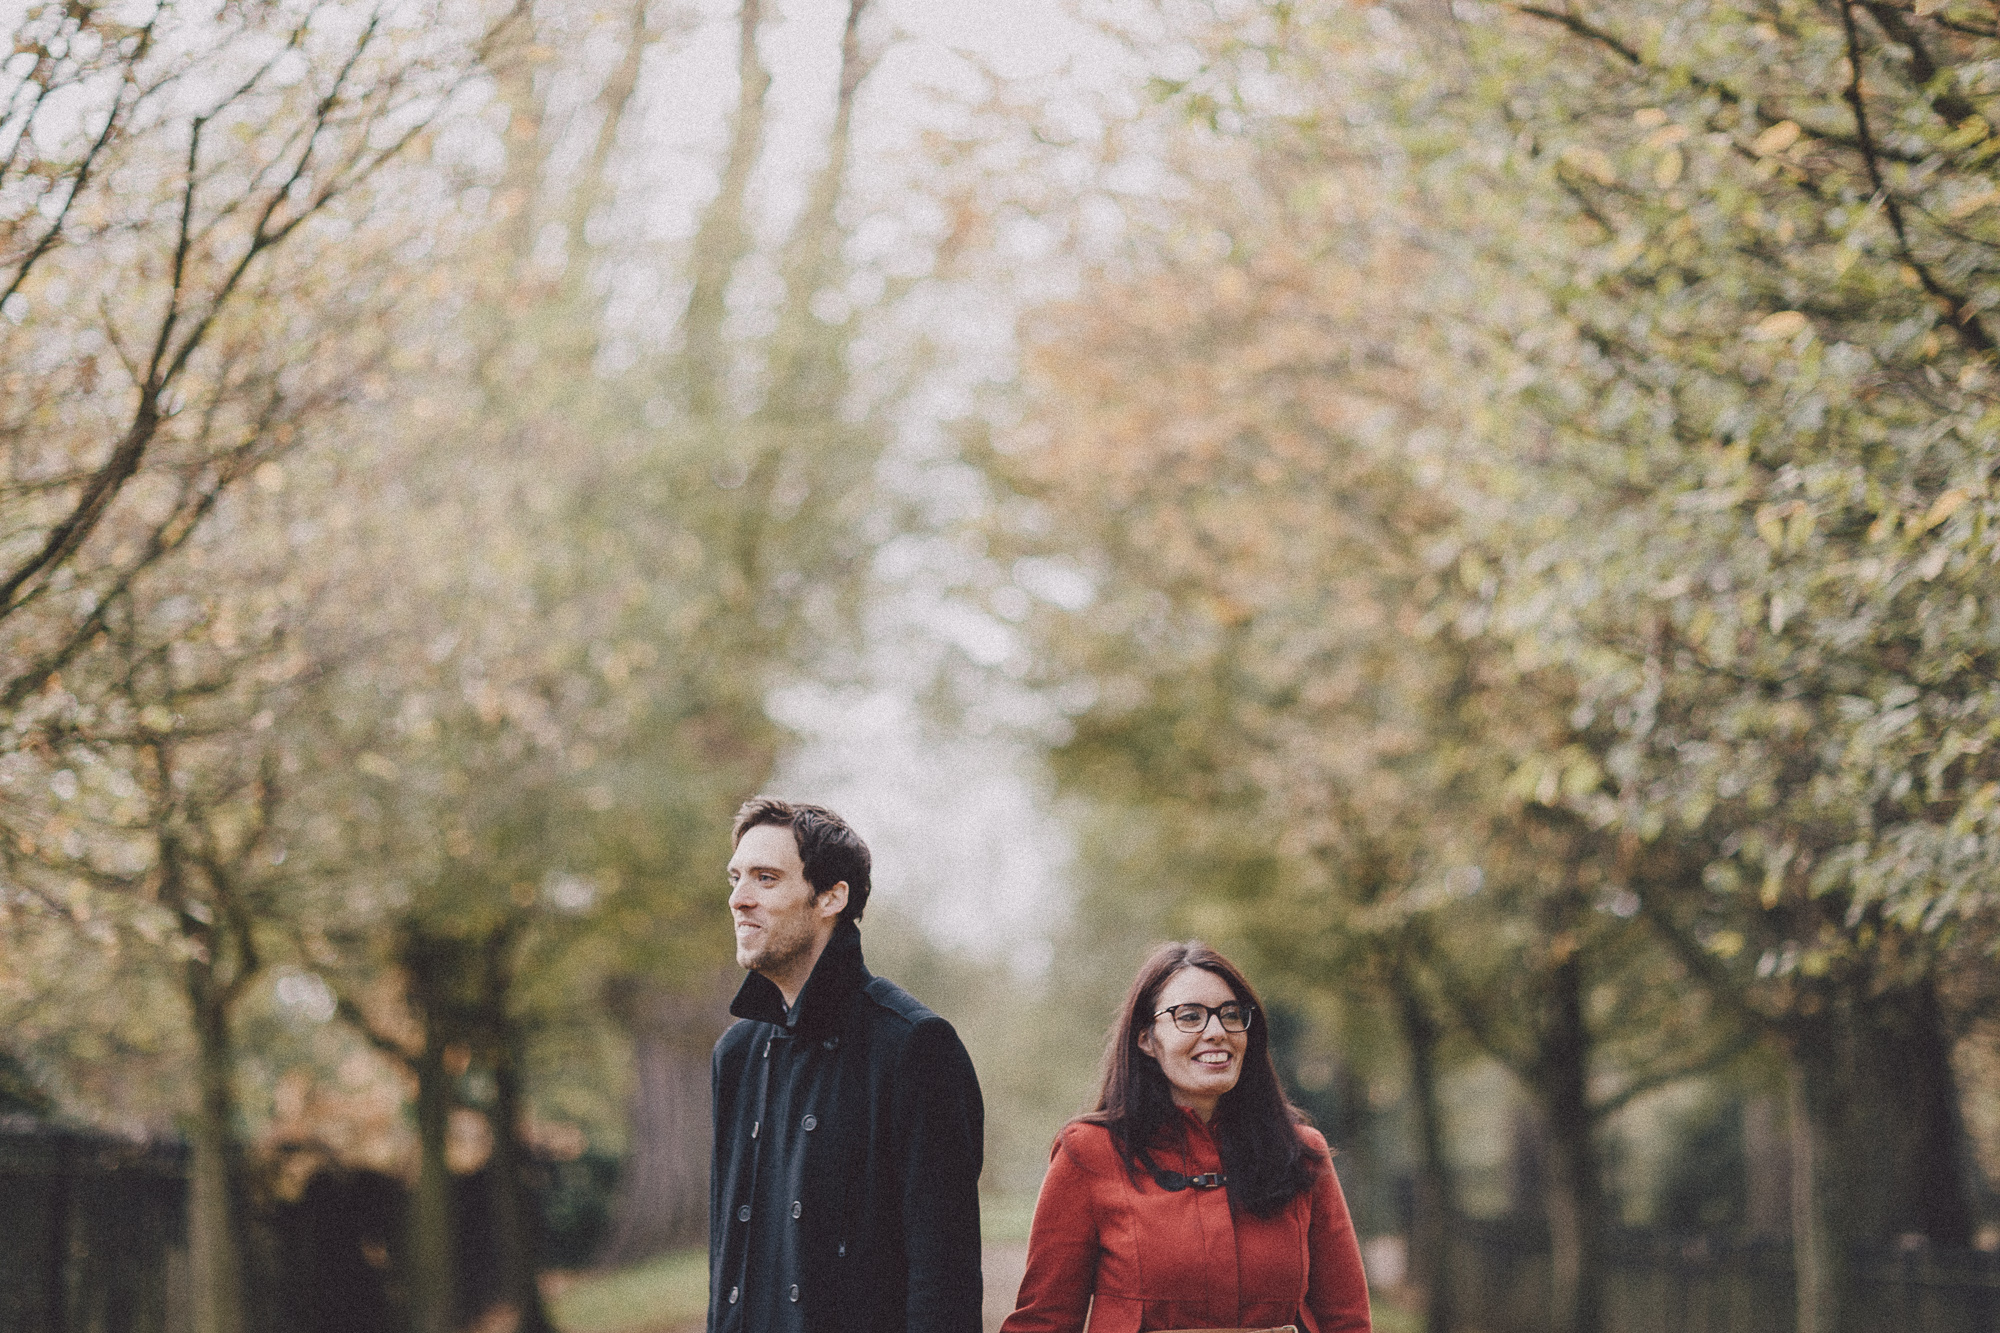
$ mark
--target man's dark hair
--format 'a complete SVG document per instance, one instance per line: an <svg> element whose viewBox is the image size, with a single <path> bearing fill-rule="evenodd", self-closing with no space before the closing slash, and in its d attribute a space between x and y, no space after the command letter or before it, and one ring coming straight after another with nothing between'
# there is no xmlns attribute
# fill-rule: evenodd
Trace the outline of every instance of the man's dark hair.
<svg viewBox="0 0 2000 1333"><path fill-rule="evenodd" d="M843 881L848 885L848 898L840 919L859 922L870 894L872 858L866 843L838 814L823 806L758 795L745 802L737 811L732 830L732 848L750 829L764 824L791 828L803 866L803 872L816 898Z"/></svg>

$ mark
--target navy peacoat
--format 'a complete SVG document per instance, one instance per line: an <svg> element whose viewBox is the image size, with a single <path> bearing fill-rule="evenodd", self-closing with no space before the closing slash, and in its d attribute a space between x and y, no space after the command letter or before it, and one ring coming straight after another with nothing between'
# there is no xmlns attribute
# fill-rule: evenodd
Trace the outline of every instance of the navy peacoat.
<svg viewBox="0 0 2000 1333"><path fill-rule="evenodd" d="M752 972L730 1007L739 1019L716 1044L713 1062L714 1149L710 1216L710 1333L979 1333L982 1295L977 1185L983 1159L983 1105L971 1061L952 1026L895 985L866 971L857 926L841 922L789 1015L774 983Z"/></svg>

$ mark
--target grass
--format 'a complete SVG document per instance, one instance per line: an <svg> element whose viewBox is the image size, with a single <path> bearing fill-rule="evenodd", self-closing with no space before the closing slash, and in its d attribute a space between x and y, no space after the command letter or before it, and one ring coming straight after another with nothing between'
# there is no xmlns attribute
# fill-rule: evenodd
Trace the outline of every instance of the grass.
<svg viewBox="0 0 2000 1333"><path fill-rule="evenodd" d="M549 1299L553 1320L566 1333L645 1333L701 1324L705 1320L707 1299L707 1256L705 1248L679 1251L634 1267L608 1272L583 1273L559 1285Z"/></svg>

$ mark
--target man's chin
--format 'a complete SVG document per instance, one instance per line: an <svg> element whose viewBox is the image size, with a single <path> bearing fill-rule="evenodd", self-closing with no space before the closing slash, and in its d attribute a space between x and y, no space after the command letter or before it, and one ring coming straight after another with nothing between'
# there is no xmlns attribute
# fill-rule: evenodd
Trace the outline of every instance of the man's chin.
<svg viewBox="0 0 2000 1333"><path fill-rule="evenodd" d="M795 949L781 955L770 948L750 949L738 948L735 959L742 969L755 972L775 980L773 974L784 974L793 969L804 955L804 950Z"/></svg>

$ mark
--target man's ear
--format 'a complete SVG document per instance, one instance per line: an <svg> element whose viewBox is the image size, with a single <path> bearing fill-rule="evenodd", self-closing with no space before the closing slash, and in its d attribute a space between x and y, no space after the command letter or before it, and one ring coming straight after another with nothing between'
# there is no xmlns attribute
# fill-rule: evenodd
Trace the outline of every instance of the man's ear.
<svg viewBox="0 0 2000 1333"><path fill-rule="evenodd" d="M816 915L823 919L837 917L847 906L849 895L849 887L846 881L840 881L814 898L813 907Z"/></svg>

